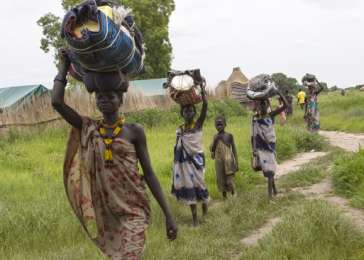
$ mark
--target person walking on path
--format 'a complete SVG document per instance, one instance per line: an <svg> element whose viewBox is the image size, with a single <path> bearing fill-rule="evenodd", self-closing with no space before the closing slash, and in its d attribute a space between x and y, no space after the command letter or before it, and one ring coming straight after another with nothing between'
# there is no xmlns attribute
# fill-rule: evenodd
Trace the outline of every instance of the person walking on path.
<svg viewBox="0 0 364 260"><path fill-rule="evenodd" d="M165 216L167 236L171 241L177 237L177 228L169 208L164 198L162 190L151 165L144 129L139 125L125 122L124 118L119 116L119 109L123 101L123 95L128 85L128 79L123 75L116 72L117 81L103 81L97 80L88 82L88 89L95 89L96 104L103 117L100 121L79 115L75 110L67 105L64 100L65 88L67 83L66 78L70 65L70 61L65 53L61 52L60 68L58 74L55 78L52 96L52 105L69 124L73 127L68 142L64 165L64 180L67 197L76 215L87 234L95 243L103 253L111 259L124 259L137 260L141 259L145 244L145 231L150 219L150 208L145 183L147 184L162 210ZM144 174L139 175L139 162ZM103 84L98 86L97 82Z"/></svg>
<svg viewBox="0 0 364 260"><path fill-rule="evenodd" d="M187 105L181 106L181 115L185 122L176 130L176 142L174 150L174 160L172 186L172 194L176 197L177 201L181 202L190 206L193 220L193 225L196 226L199 224L197 214L197 203L202 202L202 210L204 217L207 213L209 197L209 193L205 183L204 172L205 174L205 158L203 150L203 134L202 130L207 114L208 103L204 85L201 85L202 105L202 109L199 117L195 122L196 113L196 109L195 105Z"/></svg>
<svg viewBox="0 0 364 260"><path fill-rule="evenodd" d="M215 126L218 133L214 137L213 142L211 146L211 156L215 161L216 183L217 181L218 190L222 193L224 198L227 198L227 193L229 192L233 195L235 195L234 180L235 174L238 170L238 160L236 148L233 135L225 131L226 124L226 120L224 116L220 115L215 118Z"/></svg>
<svg viewBox="0 0 364 260"><path fill-rule="evenodd" d="M318 95L322 92L324 88L321 83L317 80L316 76L310 74L306 74L303 78L302 81L304 85L308 87L307 104L306 102L305 111L305 119L307 123L307 129L311 132L315 132L319 131L320 127L320 117L318 103Z"/></svg>
<svg viewBox="0 0 364 260"><path fill-rule="evenodd" d="M300 106L301 110L304 110L305 106L305 102L306 94L300 87L298 94L297 95L297 104Z"/></svg>
<svg viewBox="0 0 364 260"><path fill-rule="evenodd" d="M252 168L256 171L262 171L264 175L268 180L268 196L270 200L278 193L275 183L274 177L277 169L276 152L276 137L274 125L276 116L285 111L288 105L286 99L276 86L271 84L270 76L264 74L256 77L250 80L248 88L251 89L263 90L261 95L253 93L255 91L248 91L248 97L253 100L253 110L254 114L252 118L252 134L251 138L252 146ZM272 111L268 93L271 96L278 95L282 102L282 105Z"/></svg>

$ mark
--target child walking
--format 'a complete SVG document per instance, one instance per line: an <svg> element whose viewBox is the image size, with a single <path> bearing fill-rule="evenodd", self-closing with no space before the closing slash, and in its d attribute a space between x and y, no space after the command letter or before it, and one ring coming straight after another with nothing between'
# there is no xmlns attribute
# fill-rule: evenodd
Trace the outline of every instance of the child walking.
<svg viewBox="0 0 364 260"><path fill-rule="evenodd" d="M211 146L211 153L212 157L215 161L216 182L219 190L222 194L223 198L227 198L227 193L229 192L233 195L235 194L234 181L235 174L238 170L238 159L233 135L225 131L226 125L227 125L225 116L220 115L215 118L215 127L218 132L214 137L213 142Z"/></svg>

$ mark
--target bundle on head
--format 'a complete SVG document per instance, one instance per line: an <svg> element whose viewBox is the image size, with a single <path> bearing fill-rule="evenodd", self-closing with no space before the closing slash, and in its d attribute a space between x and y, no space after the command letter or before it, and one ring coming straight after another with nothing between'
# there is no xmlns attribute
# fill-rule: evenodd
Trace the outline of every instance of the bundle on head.
<svg viewBox="0 0 364 260"><path fill-rule="evenodd" d="M168 73L167 80L164 84L164 88L168 89L171 97L174 101L182 106L193 105L201 102L202 100L200 86L205 87L206 82L204 78L202 77L199 68L194 70L178 71L172 71Z"/></svg>
<svg viewBox="0 0 364 260"><path fill-rule="evenodd" d="M316 87L316 76L312 74L306 73L304 77L303 76L302 81L303 85L308 86L306 87L312 88Z"/></svg>
<svg viewBox="0 0 364 260"><path fill-rule="evenodd" d="M251 79L248 84L247 97L252 100L261 100L268 99L276 95L277 91L276 85L270 75L266 74L261 74Z"/></svg>
<svg viewBox="0 0 364 260"><path fill-rule="evenodd" d="M104 91L128 92L127 91L129 86L129 82L127 77L119 71L115 71L117 72L89 72L84 75L83 80L86 87L89 93Z"/></svg>
<svg viewBox="0 0 364 260"><path fill-rule="evenodd" d="M143 70L144 64L144 49L143 40L140 32L135 24L131 11L121 6L113 6L110 1L102 0L95 1L89 0L71 9L65 16L62 25L61 36L67 40L72 65L70 71L77 80L81 80L87 72L107 72L120 71L127 75L134 75L139 73Z"/></svg>

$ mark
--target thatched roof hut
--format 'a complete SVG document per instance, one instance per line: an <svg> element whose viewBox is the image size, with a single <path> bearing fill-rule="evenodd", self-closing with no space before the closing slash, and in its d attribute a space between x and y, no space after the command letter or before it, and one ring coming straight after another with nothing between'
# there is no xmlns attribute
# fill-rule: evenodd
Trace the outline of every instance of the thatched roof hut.
<svg viewBox="0 0 364 260"><path fill-rule="evenodd" d="M216 89L216 93L217 97L222 98L232 98L237 100L241 103L246 103L249 101L246 96L247 87L249 79L244 75L239 67L234 67L232 73L226 81L221 81Z"/></svg>

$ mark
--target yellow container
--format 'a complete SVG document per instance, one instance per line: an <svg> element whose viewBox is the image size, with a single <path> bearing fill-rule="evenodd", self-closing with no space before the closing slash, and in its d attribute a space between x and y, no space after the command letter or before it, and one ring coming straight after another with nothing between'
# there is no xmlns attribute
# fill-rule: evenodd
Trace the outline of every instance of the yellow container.
<svg viewBox="0 0 364 260"><path fill-rule="evenodd" d="M90 20L85 23L79 25L75 27L74 32L77 38L82 38L82 32L85 28L86 29L93 32L98 32L99 30L99 26L98 22L97 22ZM97 8L99 10L105 14L108 17L113 20L113 9L109 6L101 6Z"/></svg>

